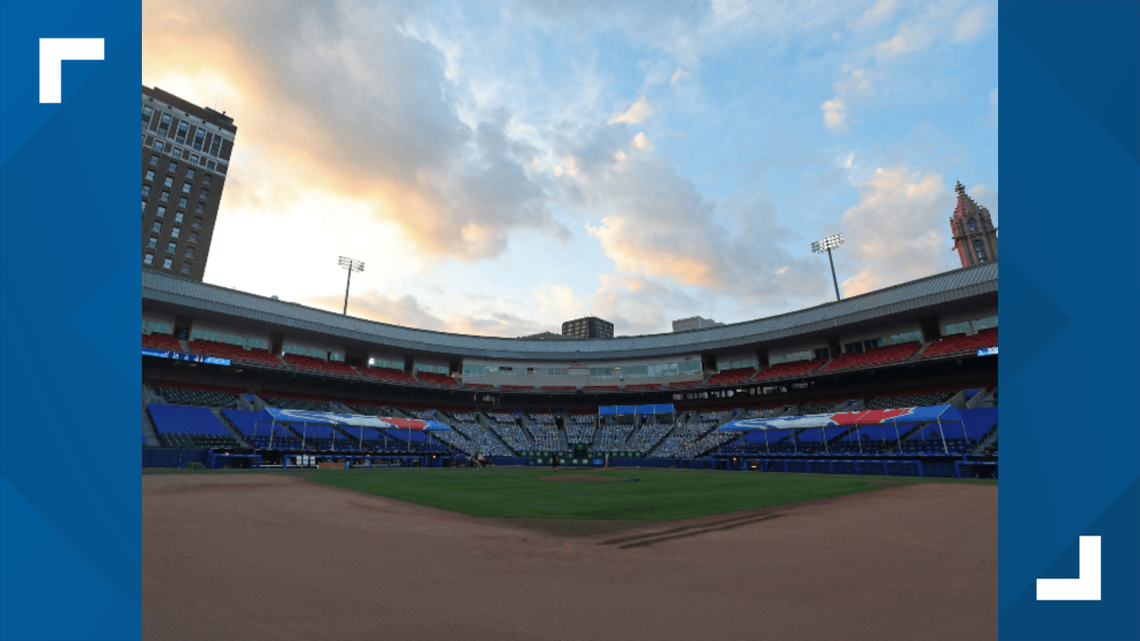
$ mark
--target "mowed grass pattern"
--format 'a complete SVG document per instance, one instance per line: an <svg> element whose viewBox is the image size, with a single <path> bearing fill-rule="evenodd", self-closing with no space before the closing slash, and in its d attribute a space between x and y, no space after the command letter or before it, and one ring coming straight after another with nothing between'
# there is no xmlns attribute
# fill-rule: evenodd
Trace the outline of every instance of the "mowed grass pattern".
<svg viewBox="0 0 1140 641"><path fill-rule="evenodd" d="M311 479L331 485L481 517L599 520L635 520L662 521L713 515L862 492L899 484L897 480L880 477L824 476L800 474L744 473L686 470L661 470L628 468L577 472L560 470L557 475L585 474L626 479L643 479L639 482L560 482L537 479L555 474L545 468L504 468L496 469L416 469L323 471L312 474Z"/></svg>

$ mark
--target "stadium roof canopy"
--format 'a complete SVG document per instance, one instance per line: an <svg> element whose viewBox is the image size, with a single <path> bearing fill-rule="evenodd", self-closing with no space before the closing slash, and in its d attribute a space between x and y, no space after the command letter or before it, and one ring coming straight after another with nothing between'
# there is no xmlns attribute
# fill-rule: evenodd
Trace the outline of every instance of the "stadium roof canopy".
<svg viewBox="0 0 1140 641"><path fill-rule="evenodd" d="M635 358L747 348L756 344L830 332L844 326L915 315L949 304L966 304L971 300L983 300L998 292L998 263L993 263L947 272L846 299L780 315L701 330L601 339L552 341L465 335L397 326L329 312L297 304L155 272L142 271L143 309L159 309L193 315L197 310L238 322L272 326L278 331L312 333L356 344L383 346L412 352L444 354L450 356L560 361Z"/></svg>

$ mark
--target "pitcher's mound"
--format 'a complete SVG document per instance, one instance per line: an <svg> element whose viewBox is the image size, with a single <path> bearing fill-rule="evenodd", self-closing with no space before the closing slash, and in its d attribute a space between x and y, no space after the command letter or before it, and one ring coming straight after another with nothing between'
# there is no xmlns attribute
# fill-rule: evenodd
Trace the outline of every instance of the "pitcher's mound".
<svg viewBox="0 0 1140 641"><path fill-rule="evenodd" d="M619 479L610 477L594 475L572 474L558 475L540 477L536 480L551 481L578 482L595 482L618 481Z"/></svg>

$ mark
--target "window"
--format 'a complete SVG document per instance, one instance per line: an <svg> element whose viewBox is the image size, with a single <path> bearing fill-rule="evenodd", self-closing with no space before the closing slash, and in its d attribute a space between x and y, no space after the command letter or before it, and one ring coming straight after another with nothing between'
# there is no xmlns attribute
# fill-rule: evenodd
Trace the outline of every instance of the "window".
<svg viewBox="0 0 1140 641"><path fill-rule="evenodd" d="M922 336L920 331L913 331L904 333L897 334L890 337L891 345L909 342L921 342Z"/></svg>
<svg viewBox="0 0 1140 641"><path fill-rule="evenodd" d="M171 325L167 323L143 320L143 333L148 334L154 333L169 334L171 333Z"/></svg>
<svg viewBox="0 0 1140 641"><path fill-rule="evenodd" d="M314 348L309 348L308 353L309 357L319 358L323 360L328 360L328 353L327 351Z"/></svg>
<svg viewBox="0 0 1140 641"><path fill-rule="evenodd" d="M188 242L193 243L197 243L198 241L198 232L196 231L192 231Z"/></svg>
<svg viewBox="0 0 1140 641"><path fill-rule="evenodd" d="M249 338L247 342L247 349L267 349L268 343L263 339Z"/></svg>
<svg viewBox="0 0 1140 641"><path fill-rule="evenodd" d="M947 324L945 328L945 335L947 336L959 334L971 334L971 323L967 321L965 322Z"/></svg>
<svg viewBox="0 0 1140 641"><path fill-rule="evenodd" d="M980 240L975 240L973 244L977 259L980 264L987 261L986 253L983 242Z"/></svg>
<svg viewBox="0 0 1140 641"><path fill-rule="evenodd" d="M343 354L336 352L329 352L329 361L343 362L344 358ZM442 368L445 369L447 368Z"/></svg>
<svg viewBox="0 0 1140 641"><path fill-rule="evenodd" d="M198 155L194 154L193 153L190 157L190 162L195 164L199 164L200 163L200 159Z"/></svg>
<svg viewBox="0 0 1140 641"><path fill-rule="evenodd" d="M174 242L169 242L167 248L167 252L170 253L177 253L177 244Z"/></svg>
<svg viewBox="0 0 1140 641"><path fill-rule="evenodd" d="M149 163L151 165L157 166L159 159L157 155L151 155ZM151 173L153 176L153 172L148 172Z"/></svg>
<svg viewBox="0 0 1140 641"><path fill-rule="evenodd" d="M308 351L306 348L294 345L288 344L284 344L282 348L282 353L286 354L307 355Z"/></svg>
<svg viewBox="0 0 1140 641"><path fill-rule="evenodd" d="M195 176L195 169L188 167L186 173L186 178L192 180Z"/></svg>
<svg viewBox="0 0 1140 641"><path fill-rule="evenodd" d="M173 259L169 258L165 258L167 259L164 259L163 268L168 270L171 269L173 263Z"/></svg>
<svg viewBox="0 0 1140 641"><path fill-rule="evenodd" d="M225 334L222 342L229 344L240 346L244 348L246 345L246 339L240 336L228 334Z"/></svg>
<svg viewBox="0 0 1140 641"><path fill-rule="evenodd" d="M168 172L176 175L178 167L178 163L174 161L171 161L168 166Z"/></svg>
<svg viewBox="0 0 1140 641"><path fill-rule="evenodd" d="M151 181L153 181L155 177L155 172L152 170L147 170L146 175L146 180Z"/></svg>
<svg viewBox="0 0 1140 641"><path fill-rule="evenodd" d="M222 342L222 335L218 332L216 332L198 329L192 329L190 336L190 340L204 340L216 342Z"/></svg>
<svg viewBox="0 0 1140 641"><path fill-rule="evenodd" d="M173 185L173 177L167 175L164 179L164 186L168 187L172 187Z"/></svg>
<svg viewBox="0 0 1140 641"><path fill-rule="evenodd" d="M184 217L184 213L179 211L180 212L176 212L175 218L175 222L183 222Z"/></svg>
<svg viewBox="0 0 1140 641"><path fill-rule="evenodd" d="M209 190L205 188L202 188L200 192L199 198L204 200L208 199L209 195Z"/></svg>
<svg viewBox="0 0 1140 641"><path fill-rule="evenodd" d="M160 201L162 202L166 202L169 200L170 192L168 191L163 191L160 196Z"/></svg>
<svg viewBox="0 0 1140 641"><path fill-rule="evenodd" d="M193 145L193 150L202 151L205 138L205 131L201 128L197 128L194 136ZM198 158L195 154L191 159L194 162L198 162Z"/></svg>
<svg viewBox="0 0 1140 641"><path fill-rule="evenodd" d="M207 160L205 164L208 170L213 170L216 168L216 163L212 160Z"/></svg>
<svg viewBox="0 0 1140 641"><path fill-rule="evenodd" d="M185 274L189 274L191 270L191 263L185 262L182 265L181 273Z"/></svg>
<svg viewBox="0 0 1140 641"><path fill-rule="evenodd" d="M977 231L977 223L974 218L970 218L967 222L967 226L970 231Z"/></svg>
<svg viewBox="0 0 1140 641"><path fill-rule="evenodd" d="M182 192L186 194L189 194L191 189L191 184L187 182L182 184Z"/></svg>
<svg viewBox="0 0 1140 641"><path fill-rule="evenodd" d="M153 111L153 107L146 105L142 105L142 124L149 125L152 117Z"/></svg>
<svg viewBox="0 0 1140 641"><path fill-rule="evenodd" d="M156 140L153 145L153 148L158 151L163 151L165 146L163 142L161 141Z"/></svg>
<svg viewBox="0 0 1140 641"><path fill-rule="evenodd" d="M195 217L192 226L196 229L200 229L202 225L202 218L200 217Z"/></svg>
<svg viewBox="0 0 1140 641"><path fill-rule="evenodd" d="M142 202L142 211L145 211L147 204L147 200L144 199L140 202Z"/></svg>
<svg viewBox="0 0 1140 641"><path fill-rule="evenodd" d="M146 253L143 260L143 264L149 265L153 264L154 254L152 253Z"/></svg>
<svg viewBox="0 0 1140 641"><path fill-rule="evenodd" d="M614 368L610 367L592 367L590 370L589 377L593 379L610 379L614 378Z"/></svg>
<svg viewBox="0 0 1140 641"><path fill-rule="evenodd" d="M183 144L185 143L188 132L189 125L186 121L182 121L178 124L176 138L176 142Z"/></svg>
<svg viewBox="0 0 1140 641"><path fill-rule="evenodd" d="M152 225L152 232L157 233L161 233L162 229L162 223L158 221L155 221Z"/></svg>
<svg viewBox="0 0 1140 641"><path fill-rule="evenodd" d="M188 203L187 198L183 197L180 197L179 202L179 207L182 208L186 208L186 207Z"/></svg>
<svg viewBox="0 0 1140 641"><path fill-rule="evenodd" d="M204 213L205 209L205 203L199 202L198 202L195 209L195 213Z"/></svg>
<svg viewBox="0 0 1140 641"><path fill-rule="evenodd" d="M157 130L158 135L165 137L168 135L169 128L171 121L171 115L163 113L160 117L160 124Z"/></svg>
<svg viewBox="0 0 1140 641"><path fill-rule="evenodd" d="M211 185L212 180L212 176L209 174L205 174L203 177L203 184L206 185Z"/></svg>
<svg viewBox="0 0 1140 641"><path fill-rule="evenodd" d="M195 252L195 248L191 247L187 247L185 255L186 258L194 258Z"/></svg>
<svg viewBox="0 0 1140 641"><path fill-rule="evenodd" d="M684 362L678 364L678 369L681 374L689 374L701 372L702 367L700 362Z"/></svg>
<svg viewBox="0 0 1140 641"><path fill-rule="evenodd" d="M971 323L975 332L999 326L998 325L998 316L993 316L976 320Z"/></svg>
<svg viewBox="0 0 1140 641"><path fill-rule="evenodd" d="M179 238L180 234L180 228L176 226L172 228L171 233L171 237L174 238Z"/></svg>
<svg viewBox="0 0 1140 641"><path fill-rule="evenodd" d="M217 157L220 152L222 141L221 136L215 134L211 142L209 153L212 156Z"/></svg>
<svg viewBox="0 0 1140 641"><path fill-rule="evenodd" d="M151 186L143 183L142 188L142 195L150 195L151 191Z"/></svg>
<svg viewBox="0 0 1140 641"><path fill-rule="evenodd" d="M156 217L163 218L165 215L166 211L166 207L160 206L157 209L156 213Z"/></svg>
<svg viewBox="0 0 1140 641"><path fill-rule="evenodd" d="M157 238L153 236L149 238L147 246L149 248L156 248L157 246L158 239Z"/></svg>

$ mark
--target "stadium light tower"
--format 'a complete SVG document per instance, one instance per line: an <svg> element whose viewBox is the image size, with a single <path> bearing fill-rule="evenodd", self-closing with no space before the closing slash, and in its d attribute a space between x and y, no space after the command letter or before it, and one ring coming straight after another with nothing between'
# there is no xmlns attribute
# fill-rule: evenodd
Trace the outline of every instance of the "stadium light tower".
<svg viewBox="0 0 1140 641"><path fill-rule="evenodd" d="M824 251L828 254L837 300L841 300L841 296L838 287L832 255L832 249L844 243L843 234L836 234L812 243L811 248L814 253L823 253Z"/></svg>
<svg viewBox="0 0 1140 641"><path fill-rule="evenodd" d="M351 281L351 274L354 272L362 272L364 269L364 262L342 256L340 256L338 262L339 266L347 270L348 274L346 289L344 308L344 315L347 315L347 306Z"/></svg>

